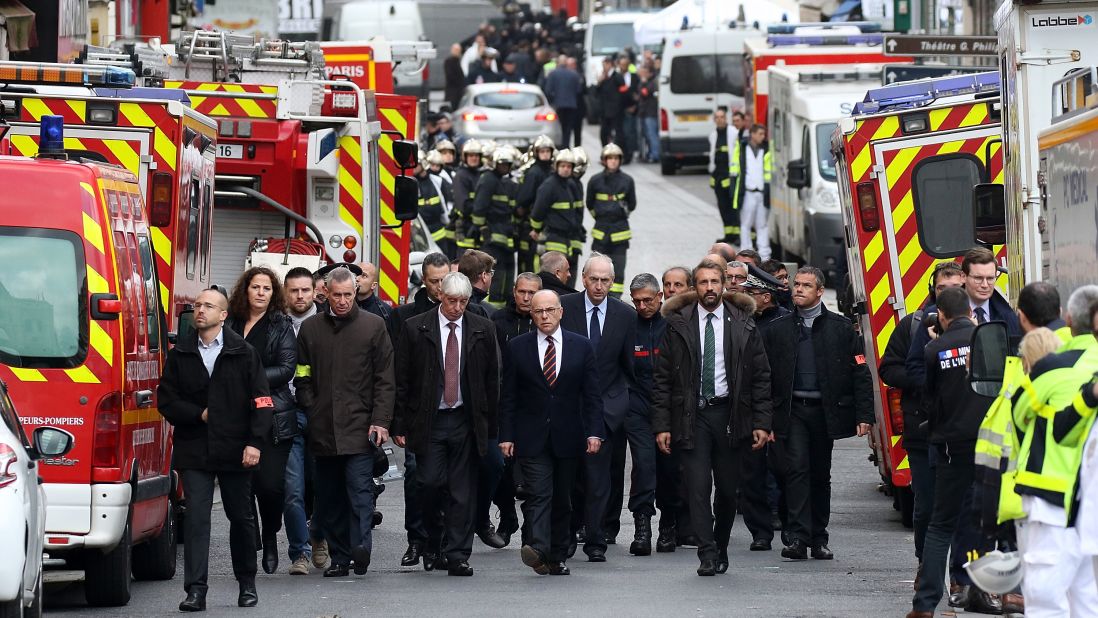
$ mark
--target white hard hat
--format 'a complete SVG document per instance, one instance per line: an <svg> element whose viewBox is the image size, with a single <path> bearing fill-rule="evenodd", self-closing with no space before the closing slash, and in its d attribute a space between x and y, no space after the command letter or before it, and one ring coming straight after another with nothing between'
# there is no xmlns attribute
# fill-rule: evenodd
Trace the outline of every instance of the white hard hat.
<svg viewBox="0 0 1098 618"><path fill-rule="evenodd" d="M1005 553L997 549L963 565L974 583L983 591L994 594L1005 594L1016 589L1022 581L1023 575L1023 570L1020 552L1014 551Z"/></svg>

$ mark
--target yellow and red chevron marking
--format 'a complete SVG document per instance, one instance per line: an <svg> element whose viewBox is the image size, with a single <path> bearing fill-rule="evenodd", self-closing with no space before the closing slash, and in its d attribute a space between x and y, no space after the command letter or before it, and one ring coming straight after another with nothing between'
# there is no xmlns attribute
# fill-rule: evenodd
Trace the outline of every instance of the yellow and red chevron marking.
<svg viewBox="0 0 1098 618"><path fill-rule="evenodd" d="M176 170L178 158L178 139L179 123L177 118L169 113L166 105L122 102L119 106L118 126L128 126L153 129L153 134L151 154L159 170Z"/></svg>
<svg viewBox="0 0 1098 618"><path fill-rule="evenodd" d="M339 215L341 220L355 231L361 241L363 232L363 219L364 189L362 184L363 178L363 166L360 138L355 136L342 136L339 140L339 162L338 179L340 188L339 205Z"/></svg>
<svg viewBox="0 0 1098 618"><path fill-rule="evenodd" d="M379 285L382 299L398 305L407 292L408 268L407 259L410 240L410 224L406 223L397 228L383 230L381 237L381 259ZM401 173L392 153L393 138L383 134L379 140L379 158L380 212L382 224L393 225L397 223L394 212L395 177ZM414 117L410 120L405 114L414 114L414 107L402 113L401 109L393 107L379 107L379 115L383 130L396 131L405 136L409 135L409 124L414 121ZM387 99L383 97L380 102L384 104Z"/></svg>
<svg viewBox="0 0 1098 618"><path fill-rule="evenodd" d="M229 117L266 118L272 119L276 117L277 101L273 99L261 99L227 96L223 93L238 93L276 95L279 87L270 85L240 84L216 82L182 81L169 80L165 82L165 88L174 88L190 91L191 104L193 109L209 116ZM208 92L212 95L197 94L200 92Z"/></svg>
<svg viewBox="0 0 1098 618"><path fill-rule="evenodd" d="M140 142L132 140L64 137L64 147L68 150L81 150L100 154L110 163L120 166L137 175L140 170ZM38 155L38 136L20 135L11 135L10 140L11 147L14 154L30 157Z"/></svg>

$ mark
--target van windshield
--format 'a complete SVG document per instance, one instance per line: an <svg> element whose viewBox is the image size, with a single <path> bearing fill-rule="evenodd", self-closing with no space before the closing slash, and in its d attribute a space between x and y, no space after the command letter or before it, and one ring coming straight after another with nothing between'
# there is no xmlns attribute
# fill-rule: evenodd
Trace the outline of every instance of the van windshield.
<svg viewBox="0 0 1098 618"><path fill-rule="evenodd" d="M837 123L821 123L816 126L816 148L818 168L820 177L826 180L835 181L837 177L835 158L830 147L831 141L831 137L837 127Z"/></svg>
<svg viewBox="0 0 1098 618"><path fill-rule="evenodd" d="M88 332L86 304L86 274L81 240L73 232L35 228L0 227L0 291L0 362L15 367L38 368L71 368L82 363L87 350Z"/></svg>
<svg viewBox="0 0 1098 618"><path fill-rule="evenodd" d="M673 94L698 94L727 93L741 98L744 94L743 56L739 54L722 54L688 55L673 57L670 70L670 89Z"/></svg>
<svg viewBox="0 0 1098 618"><path fill-rule="evenodd" d="M627 47L636 47L634 36L633 23L616 23L614 24L601 24L593 26L591 49L587 52L592 55L608 55L617 53Z"/></svg>

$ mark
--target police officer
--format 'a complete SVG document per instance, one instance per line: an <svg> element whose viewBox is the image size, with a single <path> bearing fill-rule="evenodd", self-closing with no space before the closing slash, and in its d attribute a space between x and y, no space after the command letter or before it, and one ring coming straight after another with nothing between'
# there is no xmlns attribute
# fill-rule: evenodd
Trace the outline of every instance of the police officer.
<svg viewBox="0 0 1098 618"><path fill-rule="evenodd" d="M431 236L438 244L443 253L450 257L456 250L448 241L447 234L448 216L439 190L429 171L429 156L421 152L419 159L414 171L419 187L419 196L418 203L420 215L426 225Z"/></svg>
<svg viewBox="0 0 1098 618"><path fill-rule="evenodd" d="M553 163L554 174L542 182L538 190L531 214L531 226L534 232L539 234L544 240L545 251L557 251L568 256L570 272L577 272L576 254L572 250L572 240L582 234L582 226L577 224L573 211L575 202L581 198L577 188L579 183L573 179L575 160L573 150L563 149L557 153Z"/></svg>
<svg viewBox="0 0 1098 618"><path fill-rule="evenodd" d="M450 226L455 234L455 252L461 252L470 248L476 248L476 239L472 237L471 232L472 223L471 219L473 202L476 186L482 172L482 145L478 140L470 139L464 143L461 154L462 164L455 173L452 187L453 195L453 201L450 218Z"/></svg>
<svg viewBox="0 0 1098 618"><path fill-rule="evenodd" d="M517 150L508 146L500 146L492 154L492 169L482 175L477 184L474 198L472 219L475 226L479 226L481 249L496 259L496 271L489 293L489 302L504 303L511 293L515 274L514 218L518 186L510 177L511 170L518 157Z"/></svg>
<svg viewBox="0 0 1098 618"><path fill-rule="evenodd" d="M730 153L738 142L738 129L729 125L727 117L727 108L721 105L714 113L715 126L709 137L709 162L710 186L714 192L723 226L723 236L716 241L735 244L739 242L740 229L739 212L732 207L732 192L730 170Z"/></svg>
<svg viewBox="0 0 1098 618"><path fill-rule="evenodd" d="M534 141L531 147L532 163L525 171L520 185L516 203L516 217L519 222L517 227L518 251L518 272L536 272L538 268L536 262L536 242L529 236L532 229L529 218L532 212L538 189L544 180L553 174L553 162L556 151L554 142L547 135L540 135Z"/></svg>
<svg viewBox="0 0 1098 618"><path fill-rule="evenodd" d="M615 280L610 289L610 294L617 299L624 291L624 280L627 252L632 235L628 220L629 214L635 210L636 204L635 186L632 177L620 170L624 153L618 145L611 143L603 147L600 158L605 169L588 181L586 204L594 220L592 250L608 256L615 264Z"/></svg>

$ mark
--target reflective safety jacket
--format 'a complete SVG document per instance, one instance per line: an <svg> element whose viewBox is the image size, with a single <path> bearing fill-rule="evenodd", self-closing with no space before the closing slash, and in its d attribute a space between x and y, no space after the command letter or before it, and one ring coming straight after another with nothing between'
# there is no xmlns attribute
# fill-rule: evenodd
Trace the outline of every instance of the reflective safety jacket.
<svg viewBox="0 0 1098 618"><path fill-rule="evenodd" d="M733 152L730 163L730 173L734 177L735 189L733 196L733 208L739 208L743 202L744 195L748 191L745 183L747 160L747 153L751 148L749 144L737 141L733 148ZM772 180L772 156L768 143L764 142L760 147L764 153L762 158L764 187L762 189L765 207L770 207L770 184Z"/></svg>
<svg viewBox="0 0 1098 618"><path fill-rule="evenodd" d="M627 216L636 208L636 197L634 181L628 174L620 171L610 173L603 171L592 177L588 182L586 204L594 220L592 237L596 245L622 245L628 248L628 243L632 236Z"/></svg>
<svg viewBox="0 0 1098 618"><path fill-rule="evenodd" d="M481 246L492 245L499 248L514 250L515 246L514 239L514 225L513 221L518 185L507 175L502 175L494 170L489 170L482 175L477 183L473 202L472 223L480 229Z"/></svg>
<svg viewBox="0 0 1098 618"><path fill-rule="evenodd" d="M472 237L472 208L477 183L482 173L479 168L472 168L463 165L456 172L452 186L453 196L451 215L451 227L455 230L458 248L476 248L477 240Z"/></svg>
<svg viewBox="0 0 1098 618"><path fill-rule="evenodd" d="M446 226L448 219L442 199L433 180L428 173L421 177L417 177L419 188L419 198L418 202L419 212L433 239L437 242L444 240L447 236Z"/></svg>
<svg viewBox="0 0 1098 618"><path fill-rule="evenodd" d="M1074 521L1075 494L1085 440L1095 419L1094 411L1079 390L1092 380L1098 368L1098 341L1090 333L1073 338L1060 352L1047 356L1036 364L1031 373L1032 389L1023 393L1013 408L1014 423L1025 434L1019 454L1016 478L1016 493L1038 497L1063 508L1068 514L1068 525ZM1061 432L1053 433L1058 425Z"/></svg>
<svg viewBox="0 0 1098 618"><path fill-rule="evenodd" d="M583 245L582 212L582 194L577 193L578 182L570 178L563 178L555 173L542 183L538 190L531 216L531 225L534 230L545 234L545 250L559 251L569 256L577 242L581 250Z"/></svg>
<svg viewBox="0 0 1098 618"><path fill-rule="evenodd" d="M1013 407L1023 393L1029 391L1032 398L1032 383L1023 368L1021 358L1007 357L1002 386L997 397L992 403L980 426L975 449L976 481L983 485L980 508L982 528L991 536L999 524L1025 516L1020 495L1015 492L1015 475L1021 436L1015 429L1013 418Z"/></svg>

